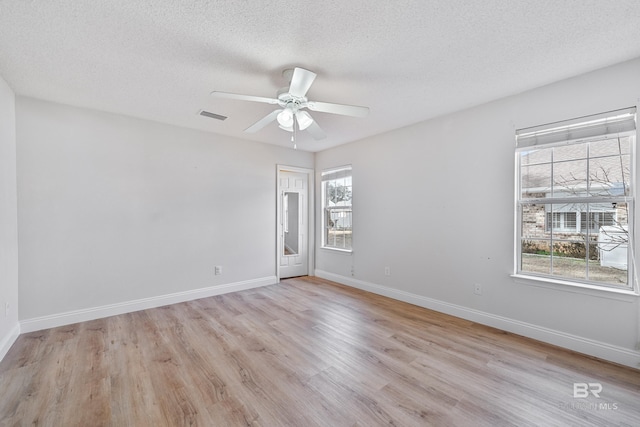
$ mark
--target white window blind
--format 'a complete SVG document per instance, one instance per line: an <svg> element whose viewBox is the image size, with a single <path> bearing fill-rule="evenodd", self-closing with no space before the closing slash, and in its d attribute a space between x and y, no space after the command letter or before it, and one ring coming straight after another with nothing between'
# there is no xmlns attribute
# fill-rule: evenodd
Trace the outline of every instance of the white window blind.
<svg viewBox="0 0 640 427"><path fill-rule="evenodd" d="M517 130L516 134L517 148L523 148L561 143L569 143L573 141L616 134L628 134L636 130L636 108L632 107L600 114L583 117L565 121Z"/></svg>
<svg viewBox="0 0 640 427"><path fill-rule="evenodd" d="M335 180L343 178L351 177L352 173L352 169L350 165L337 168L323 171L322 174L322 181L326 181Z"/></svg>

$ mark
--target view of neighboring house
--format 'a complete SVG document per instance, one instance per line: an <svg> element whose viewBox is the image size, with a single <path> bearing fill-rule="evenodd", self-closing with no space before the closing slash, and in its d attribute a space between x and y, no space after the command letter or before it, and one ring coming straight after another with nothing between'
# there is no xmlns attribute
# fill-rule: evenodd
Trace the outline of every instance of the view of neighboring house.
<svg viewBox="0 0 640 427"><path fill-rule="evenodd" d="M586 143L568 144L519 152L521 198L540 202L523 205L521 239L523 259L522 271L557 274L554 270L561 268L566 270L563 275L579 278L588 278L590 268L594 274L598 270L604 275L594 280L615 284L626 279L626 275L611 269L604 270L598 267L614 267L618 270L627 271L627 255L629 207L623 197L628 196L631 164L630 136L603 139ZM582 260L583 264L579 268L564 266L568 261L562 257Z"/></svg>

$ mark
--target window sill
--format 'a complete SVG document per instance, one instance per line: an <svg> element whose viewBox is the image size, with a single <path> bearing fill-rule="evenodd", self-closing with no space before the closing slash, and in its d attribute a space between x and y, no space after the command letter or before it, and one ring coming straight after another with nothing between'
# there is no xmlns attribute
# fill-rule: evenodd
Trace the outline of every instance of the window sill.
<svg viewBox="0 0 640 427"><path fill-rule="evenodd" d="M516 283L550 289L595 296L629 302L634 302L640 294L636 291L632 289L624 289L586 284L550 278L523 274L511 274L511 277L515 279Z"/></svg>
<svg viewBox="0 0 640 427"><path fill-rule="evenodd" d="M322 246L321 249L322 249L339 253L348 254L352 254L354 250L350 249L345 249L330 247Z"/></svg>

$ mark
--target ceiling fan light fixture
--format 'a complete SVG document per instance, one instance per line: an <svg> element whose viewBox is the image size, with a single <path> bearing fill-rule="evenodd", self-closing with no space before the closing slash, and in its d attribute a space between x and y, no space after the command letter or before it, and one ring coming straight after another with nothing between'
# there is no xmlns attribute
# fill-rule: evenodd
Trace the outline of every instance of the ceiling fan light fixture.
<svg viewBox="0 0 640 427"><path fill-rule="evenodd" d="M299 111L295 113L295 114L299 129L304 130L308 128L313 122L313 120L309 114L305 111Z"/></svg>
<svg viewBox="0 0 640 427"><path fill-rule="evenodd" d="M277 120L281 127L285 128L289 128L293 126L293 114L291 110L287 108L284 109L284 110L280 112L277 116Z"/></svg>

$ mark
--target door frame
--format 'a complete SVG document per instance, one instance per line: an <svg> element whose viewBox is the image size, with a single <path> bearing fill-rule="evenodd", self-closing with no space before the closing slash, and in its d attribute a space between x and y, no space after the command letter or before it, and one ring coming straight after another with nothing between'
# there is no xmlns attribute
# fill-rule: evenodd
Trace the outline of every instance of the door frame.
<svg viewBox="0 0 640 427"><path fill-rule="evenodd" d="M280 257L281 249L280 229L282 210L282 201L280 196L281 190L281 172L289 172L302 173L307 175L307 186L308 190L307 201L308 205L307 210L308 214L307 223L307 259L308 276L314 276L315 268L315 212L314 208L315 204L315 171L313 169L277 164L276 206L276 276L278 283L280 280Z"/></svg>

